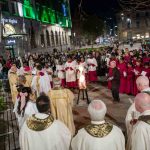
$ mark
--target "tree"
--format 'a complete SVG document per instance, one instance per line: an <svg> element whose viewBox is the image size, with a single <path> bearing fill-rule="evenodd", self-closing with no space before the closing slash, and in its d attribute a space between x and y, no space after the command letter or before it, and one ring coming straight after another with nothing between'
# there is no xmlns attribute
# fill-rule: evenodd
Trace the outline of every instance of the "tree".
<svg viewBox="0 0 150 150"><path fill-rule="evenodd" d="M83 18L82 25L82 29L83 33L87 38L88 39L92 42L93 45L93 42L96 38L97 37L103 34L104 30L104 23L101 19L94 15L95 16L87 16L84 20Z"/></svg>
<svg viewBox="0 0 150 150"><path fill-rule="evenodd" d="M120 6L121 6L123 10L133 11L140 10L144 10L145 12L146 8L148 11L150 8L150 0L118 0L120 4Z"/></svg>

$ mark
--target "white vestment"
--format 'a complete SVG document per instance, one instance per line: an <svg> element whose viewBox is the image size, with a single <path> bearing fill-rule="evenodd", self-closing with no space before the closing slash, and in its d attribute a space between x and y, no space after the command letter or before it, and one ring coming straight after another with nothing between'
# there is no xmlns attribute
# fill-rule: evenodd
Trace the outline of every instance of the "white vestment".
<svg viewBox="0 0 150 150"><path fill-rule="evenodd" d="M137 110L136 112L135 105L135 103L133 103L128 110L125 121L127 131L127 135L130 136L131 133L134 126L130 124L131 120L134 119L138 119L138 118L140 114ZM148 88L142 91L143 92L150 91L150 88Z"/></svg>
<svg viewBox="0 0 150 150"><path fill-rule="evenodd" d="M95 58L89 58L88 60L87 58L88 70L89 71L96 71L96 69L97 65L98 67L97 62ZM92 66L93 65L95 66Z"/></svg>
<svg viewBox="0 0 150 150"><path fill-rule="evenodd" d="M56 69L58 78L63 79L65 79L65 70L64 65L56 65Z"/></svg>
<svg viewBox="0 0 150 150"><path fill-rule="evenodd" d="M19 128L21 128L26 119L34 114L38 113L38 111L35 103L31 101L28 101L28 102L25 109L24 116L21 115L23 114L19 115L17 112L17 111L19 99L17 99L15 103L13 112L15 112L16 117L18 120Z"/></svg>
<svg viewBox="0 0 150 150"><path fill-rule="evenodd" d="M35 131L31 129L27 126L27 120L24 124L20 132L20 134L19 138L21 150L69 150L71 138L71 134L68 128L61 122L57 120L53 120L55 121L47 128L41 131ZM39 113L37 115L36 113L36 118L40 119L44 119L48 117L48 115Z"/></svg>
<svg viewBox="0 0 150 150"><path fill-rule="evenodd" d="M49 77L47 73L44 73L44 76L40 76L38 80L38 76L34 76L32 81L31 86L32 90L37 92L38 93L37 97L40 93L44 92L45 94L49 94L48 93L51 89L50 81ZM38 87L39 85L39 89Z"/></svg>
<svg viewBox="0 0 150 150"><path fill-rule="evenodd" d="M107 135L101 138L97 137L95 137L91 135L83 128L78 131L78 133L73 139L71 144L72 150L125 150L125 141L124 136L122 132L118 127L113 125L113 128L111 132ZM93 124L102 124L106 122L104 121L98 122L94 122L92 121Z"/></svg>
<svg viewBox="0 0 150 150"><path fill-rule="evenodd" d="M45 68L45 72L47 73L49 77L51 83L52 81L53 70L49 67L50 68ZM48 74L50 71L51 74Z"/></svg>
<svg viewBox="0 0 150 150"><path fill-rule="evenodd" d="M147 123L143 121L138 121L135 126L132 132L130 141L130 145L128 145L127 150L150 150L150 124ZM141 114L143 116L150 115L150 110L146 111Z"/></svg>
<svg viewBox="0 0 150 150"><path fill-rule="evenodd" d="M65 64L66 74L66 82L75 82L76 80L76 62L74 61L70 62L66 62Z"/></svg>
<svg viewBox="0 0 150 150"><path fill-rule="evenodd" d="M80 67L84 68L83 69L83 74L85 75L86 72L87 74L87 63L85 62L79 62L81 63L76 65L76 70L78 70L80 70ZM77 74L77 78L78 80L80 76L80 72L78 71Z"/></svg>

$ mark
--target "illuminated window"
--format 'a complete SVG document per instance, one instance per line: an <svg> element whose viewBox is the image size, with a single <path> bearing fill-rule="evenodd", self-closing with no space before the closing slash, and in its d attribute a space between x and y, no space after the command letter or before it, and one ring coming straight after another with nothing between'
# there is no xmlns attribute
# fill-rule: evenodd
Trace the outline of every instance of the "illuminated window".
<svg viewBox="0 0 150 150"><path fill-rule="evenodd" d="M17 4L18 6L18 12L20 17L23 17L23 11L22 6L23 8L22 4L18 2Z"/></svg>

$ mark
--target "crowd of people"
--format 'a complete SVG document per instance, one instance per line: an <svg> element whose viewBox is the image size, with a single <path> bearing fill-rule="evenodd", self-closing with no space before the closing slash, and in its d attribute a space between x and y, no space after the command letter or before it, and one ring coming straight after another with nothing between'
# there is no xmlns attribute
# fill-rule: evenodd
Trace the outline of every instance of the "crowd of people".
<svg viewBox="0 0 150 150"><path fill-rule="evenodd" d="M107 122L105 122L105 117L107 109L105 104L100 100L92 100L88 107L88 111L91 119L91 123L77 132L75 127L72 110L74 103L74 98L73 89L77 88L87 88L85 83L98 82L98 76L107 76L108 88L111 89L114 102L120 102L119 93L123 93L135 95L135 100L129 109L126 118L126 123L128 139L127 146L126 146L128 150L149 150L149 132L150 128L149 124L150 116L150 90L149 86L150 74L150 52L147 50L144 51L140 50L129 51L128 49L122 50L118 50L107 48L101 51L84 52L78 51L74 53L70 54L66 52L59 52L55 51L53 54L43 53L26 54L24 57L15 59L9 58L6 62L3 57L1 57L0 66L0 77L4 79L8 76L11 91L12 99L14 106L14 111L18 120L20 132L19 142L22 150L30 150L34 149L39 150L100 150L98 149L105 150L109 149L114 150L125 150L125 138L122 132L118 127ZM80 86L83 81L82 87Z"/></svg>

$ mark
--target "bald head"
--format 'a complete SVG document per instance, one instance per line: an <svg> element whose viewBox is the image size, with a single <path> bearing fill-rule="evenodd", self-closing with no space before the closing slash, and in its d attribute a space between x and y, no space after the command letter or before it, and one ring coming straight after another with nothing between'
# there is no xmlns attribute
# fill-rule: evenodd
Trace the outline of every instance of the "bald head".
<svg viewBox="0 0 150 150"><path fill-rule="evenodd" d="M136 84L139 91L143 91L145 89L149 88L149 81L148 77L144 76L139 76L136 81Z"/></svg>
<svg viewBox="0 0 150 150"><path fill-rule="evenodd" d="M107 111L106 105L100 100L94 100L89 104L88 109L88 111L90 115L92 121L103 121L106 113Z"/></svg>
<svg viewBox="0 0 150 150"><path fill-rule="evenodd" d="M140 112L141 113L147 110L150 110L150 95L146 93L141 93L137 94L137 96L135 98L135 106L136 110Z"/></svg>

